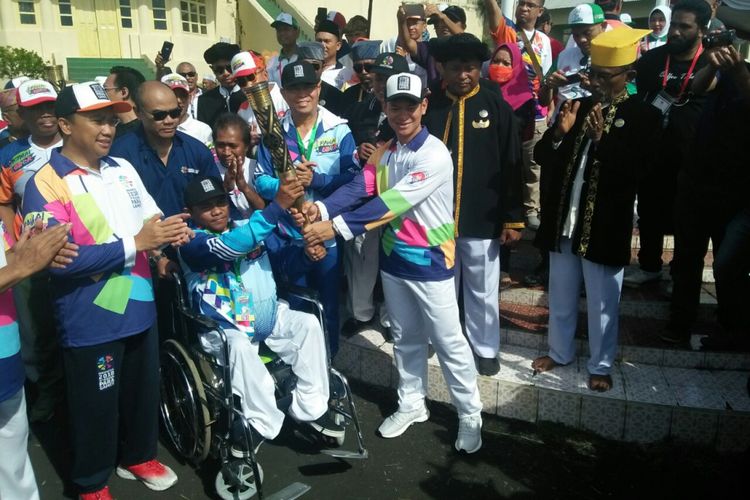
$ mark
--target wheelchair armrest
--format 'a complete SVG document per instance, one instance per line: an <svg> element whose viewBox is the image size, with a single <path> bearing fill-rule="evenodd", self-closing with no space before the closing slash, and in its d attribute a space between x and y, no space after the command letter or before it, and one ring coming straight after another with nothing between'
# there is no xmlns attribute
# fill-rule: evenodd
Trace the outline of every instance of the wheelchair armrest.
<svg viewBox="0 0 750 500"><path fill-rule="evenodd" d="M319 302L319 293L315 290L288 283L279 283L277 286L277 292L279 296L290 296L299 298L311 302Z"/></svg>
<svg viewBox="0 0 750 500"><path fill-rule="evenodd" d="M180 313L192 321L210 330L219 330L219 323L214 320L210 318L193 312L182 308L180 308Z"/></svg>

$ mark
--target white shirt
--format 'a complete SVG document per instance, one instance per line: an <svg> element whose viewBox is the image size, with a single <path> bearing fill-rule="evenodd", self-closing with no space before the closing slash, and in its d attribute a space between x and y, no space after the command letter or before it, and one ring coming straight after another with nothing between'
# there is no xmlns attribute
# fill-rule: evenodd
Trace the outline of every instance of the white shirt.
<svg viewBox="0 0 750 500"><path fill-rule="evenodd" d="M241 213L242 219L249 219L254 210L250 205L243 193L236 187L228 194L232 203L238 210ZM250 186L254 186L254 173L257 163L255 159L245 158L243 165L243 176L249 187ZM227 172L227 168L219 162L216 163L223 181Z"/></svg>
<svg viewBox="0 0 750 500"><path fill-rule="evenodd" d="M289 107L280 91L280 87L281 86L269 81L269 89L272 102L278 118L280 119L284 117L289 109ZM249 102L245 101L240 106L237 112L238 116L242 118L252 127L257 126L257 120Z"/></svg>
<svg viewBox="0 0 750 500"><path fill-rule="evenodd" d="M354 71L350 68L346 67L337 68L333 67L322 71L321 79L340 90L344 89L345 84L355 75Z"/></svg>
<svg viewBox="0 0 750 500"><path fill-rule="evenodd" d="M200 88L196 88L192 98L188 106L188 115L193 118L197 118L198 103L198 99L203 93Z"/></svg>
<svg viewBox="0 0 750 500"><path fill-rule="evenodd" d="M591 144L591 139L586 138L585 146L578 159L577 170L572 189L568 212L563 229L562 235L568 238L572 238L576 225L580 203L580 199L584 178L584 174L587 162L589 149Z"/></svg>
<svg viewBox="0 0 750 500"><path fill-rule="evenodd" d="M289 58L282 56L280 52L279 55L272 57L267 64L268 78L279 86L281 86L281 75L285 66L298 60L298 56L296 53L291 55Z"/></svg>
<svg viewBox="0 0 750 500"><path fill-rule="evenodd" d="M213 149L213 136L211 127L206 124L187 115L185 121L178 125L178 130L181 131L205 144L209 149Z"/></svg>

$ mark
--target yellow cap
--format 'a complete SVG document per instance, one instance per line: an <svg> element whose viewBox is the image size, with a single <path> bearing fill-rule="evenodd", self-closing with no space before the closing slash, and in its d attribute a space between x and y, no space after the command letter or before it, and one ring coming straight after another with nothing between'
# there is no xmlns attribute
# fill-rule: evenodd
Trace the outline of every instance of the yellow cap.
<svg viewBox="0 0 750 500"><path fill-rule="evenodd" d="M591 61L592 65L607 67L616 67L625 66L632 63L637 59L638 47L638 43L642 38L651 33L651 30L638 29L634 29L626 27L621 27L603 33L594 38L591 42Z"/></svg>

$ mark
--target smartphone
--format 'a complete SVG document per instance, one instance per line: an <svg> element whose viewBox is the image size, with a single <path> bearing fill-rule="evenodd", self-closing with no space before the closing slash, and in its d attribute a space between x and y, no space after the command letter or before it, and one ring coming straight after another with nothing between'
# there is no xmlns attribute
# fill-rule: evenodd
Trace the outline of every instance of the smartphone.
<svg viewBox="0 0 750 500"><path fill-rule="evenodd" d="M325 20L327 17L328 9L325 7L318 7L317 10L316 20L319 22Z"/></svg>
<svg viewBox="0 0 750 500"><path fill-rule="evenodd" d="M168 41L164 41L161 49L160 54L161 54L163 63L165 63L170 60L171 55L174 45L172 42Z"/></svg>
<svg viewBox="0 0 750 500"><path fill-rule="evenodd" d="M574 73L566 74L565 76L567 80L567 84L565 85L568 85L576 83L580 83L581 79L581 77L580 73L576 72Z"/></svg>

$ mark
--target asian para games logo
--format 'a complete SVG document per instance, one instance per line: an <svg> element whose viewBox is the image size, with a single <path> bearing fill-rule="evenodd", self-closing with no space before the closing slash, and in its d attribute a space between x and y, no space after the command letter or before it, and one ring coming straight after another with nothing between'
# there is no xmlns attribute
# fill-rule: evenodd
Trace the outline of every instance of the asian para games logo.
<svg viewBox="0 0 750 500"><path fill-rule="evenodd" d="M98 358L97 364L99 388L100 391L114 386L115 382L115 373L113 359L113 355L105 355Z"/></svg>

